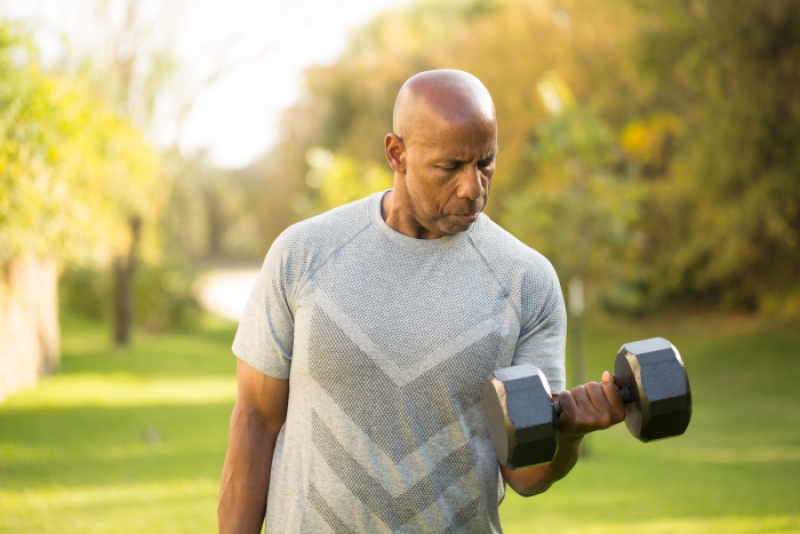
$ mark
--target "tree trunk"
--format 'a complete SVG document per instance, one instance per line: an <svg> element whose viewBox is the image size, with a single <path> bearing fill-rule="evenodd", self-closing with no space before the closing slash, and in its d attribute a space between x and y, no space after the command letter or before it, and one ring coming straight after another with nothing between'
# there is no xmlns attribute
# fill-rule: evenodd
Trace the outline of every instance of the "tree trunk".
<svg viewBox="0 0 800 534"><path fill-rule="evenodd" d="M57 281L59 276L55 260L45 260L29 257L11 261L0 274L0 402L12 392L35 385L40 375L57 371L60 361Z"/></svg>
<svg viewBox="0 0 800 534"><path fill-rule="evenodd" d="M126 346L129 342L134 313L133 292L133 285L137 261L137 253L141 227L141 217L130 217L129 224L131 234L130 247L125 256L118 256L114 259L112 267L113 273L113 314L114 342L117 347Z"/></svg>

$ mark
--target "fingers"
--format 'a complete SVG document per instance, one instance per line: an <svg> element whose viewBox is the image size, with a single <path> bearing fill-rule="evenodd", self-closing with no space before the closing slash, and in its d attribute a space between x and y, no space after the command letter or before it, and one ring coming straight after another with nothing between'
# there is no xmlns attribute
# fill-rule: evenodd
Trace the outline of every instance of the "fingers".
<svg viewBox="0 0 800 534"><path fill-rule="evenodd" d="M625 411L624 402L620 390L620 386L616 383L618 379L614 376L615 380L612 382L604 382L601 384L601 388L606 401L610 420L609 426L616 424L624 420L625 416Z"/></svg>
<svg viewBox="0 0 800 534"><path fill-rule="evenodd" d="M559 426L565 431L571 434L582 434L607 428L623 420L625 414L623 401L614 377L606 372L603 376L600 383L593 382L578 386L569 391L562 393L559 397L563 413L568 417L562 416Z"/></svg>
<svg viewBox="0 0 800 534"><path fill-rule="evenodd" d="M592 399L592 395L596 395L596 392L590 394L589 390L594 389L591 383L577 386L568 391L563 392L559 397L560 402L563 414L562 415L563 423L573 431L580 433L586 433L596 429L600 417L600 413L595 406Z"/></svg>
<svg viewBox="0 0 800 534"><path fill-rule="evenodd" d="M623 385L622 379L618 376L612 375L606 370L602 377L602 387L609 404L612 408L612 425L623 421L625 417L624 401L620 392Z"/></svg>
<svg viewBox="0 0 800 534"><path fill-rule="evenodd" d="M594 382L586 384L584 388L592 407L596 413L594 417L596 423L600 429L607 428L613 424L615 412L614 407L612 403L613 395L620 397L619 391L613 383L606 383L600 384ZM622 405L621 397L618 404L621 408Z"/></svg>
<svg viewBox="0 0 800 534"><path fill-rule="evenodd" d="M601 380L603 383L610 382L615 384L619 388L623 387L622 379L614 375L611 375L608 371L604 371Z"/></svg>
<svg viewBox="0 0 800 534"><path fill-rule="evenodd" d="M596 382L591 382L572 389L576 398L576 402L580 409L590 413L595 412L599 412L598 405L598 392L602 397L602 390L598 391L599 386Z"/></svg>
<svg viewBox="0 0 800 534"><path fill-rule="evenodd" d="M571 391L564 391L559 394L558 398L562 411L562 419L564 414L574 414L578 412L577 404L573 396Z"/></svg>

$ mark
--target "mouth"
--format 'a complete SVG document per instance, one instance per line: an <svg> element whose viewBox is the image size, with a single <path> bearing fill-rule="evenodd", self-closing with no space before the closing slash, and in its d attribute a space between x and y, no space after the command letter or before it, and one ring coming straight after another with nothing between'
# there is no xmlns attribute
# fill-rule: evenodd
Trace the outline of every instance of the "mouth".
<svg viewBox="0 0 800 534"><path fill-rule="evenodd" d="M455 217L462 223L466 224L470 224L476 222L481 212L474 212L476 213L462 214L455 214Z"/></svg>

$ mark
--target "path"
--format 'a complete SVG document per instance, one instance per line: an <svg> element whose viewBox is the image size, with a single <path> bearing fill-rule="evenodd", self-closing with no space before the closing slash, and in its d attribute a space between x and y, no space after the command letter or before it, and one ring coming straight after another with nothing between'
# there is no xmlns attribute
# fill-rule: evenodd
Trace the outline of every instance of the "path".
<svg viewBox="0 0 800 534"><path fill-rule="evenodd" d="M246 302L255 283L259 269L221 269L202 274L195 284L195 293L202 307L207 310L222 317L236 322L240 320Z"/></svg>

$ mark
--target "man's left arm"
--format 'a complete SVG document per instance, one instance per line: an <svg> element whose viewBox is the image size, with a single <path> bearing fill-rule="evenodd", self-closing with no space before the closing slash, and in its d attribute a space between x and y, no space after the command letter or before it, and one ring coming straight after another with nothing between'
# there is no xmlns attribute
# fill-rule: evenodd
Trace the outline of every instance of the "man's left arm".
<svg viewBox="0 0 800 534"><path fill-rule="evenodd" d="M545 492L555 482L565 477L578 462L580 442L587 433L607 428L624 420L625 414L623 400L619 390L621 383L619 379L605 372L600 383L593 382L578 386L553 398L560 402L562 412L558 420L559 432L559 441L557 453L549 464L534 467L511 470L501 465L501 471L507 484L522 496L531 496Z"/></svg>

